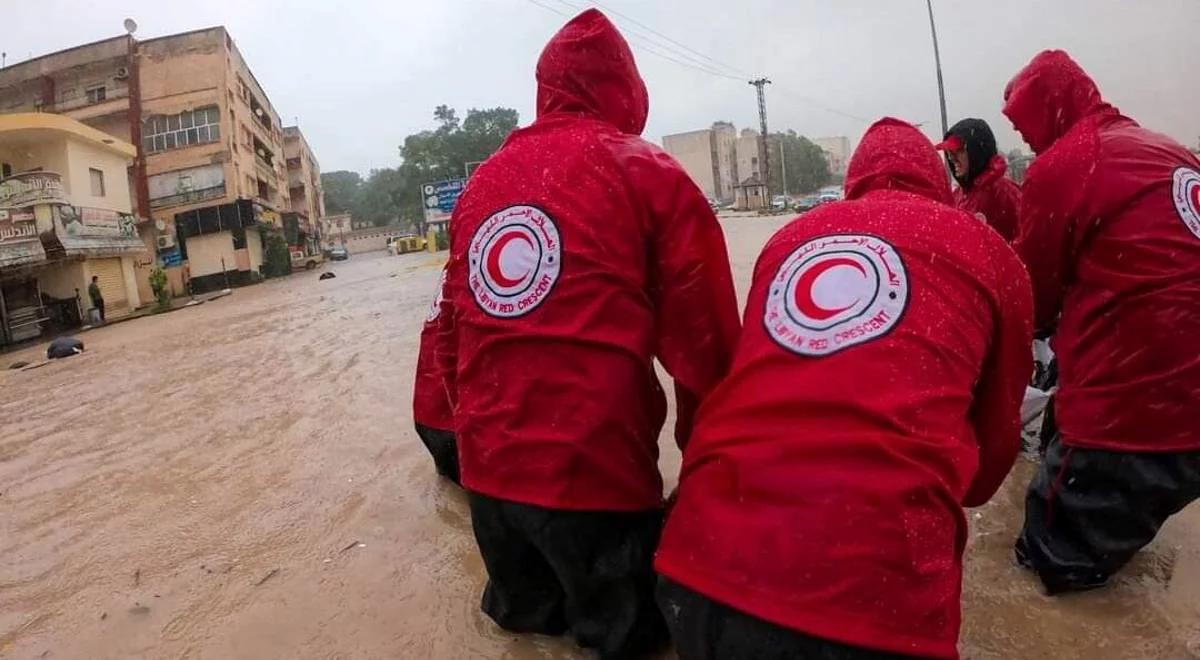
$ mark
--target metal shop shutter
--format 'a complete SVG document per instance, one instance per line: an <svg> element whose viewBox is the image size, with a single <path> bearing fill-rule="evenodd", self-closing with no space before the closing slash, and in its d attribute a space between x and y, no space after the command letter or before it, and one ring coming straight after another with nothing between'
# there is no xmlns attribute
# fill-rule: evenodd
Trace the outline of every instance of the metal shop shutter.
<svg viewBox="0 0 1200 660"><path fill-rule="evenodd" d="M98 276L98 283L107 309L126 307L128 303L120 258L92 259L89 263L92 275ZM85 295L84 303L88 302Z"/></svg>

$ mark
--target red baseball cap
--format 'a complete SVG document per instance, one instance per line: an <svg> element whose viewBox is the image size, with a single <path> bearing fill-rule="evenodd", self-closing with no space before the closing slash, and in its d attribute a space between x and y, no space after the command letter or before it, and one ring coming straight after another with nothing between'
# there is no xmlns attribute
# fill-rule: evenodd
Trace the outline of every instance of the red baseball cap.
<svg viewBox="0 0 1200 660"><path fill-rule="evenodd" d="M965 145L962 139L957 136L950 136L943 141L935 145L935 149L941 151L957 151L963 149Z"/></svg>

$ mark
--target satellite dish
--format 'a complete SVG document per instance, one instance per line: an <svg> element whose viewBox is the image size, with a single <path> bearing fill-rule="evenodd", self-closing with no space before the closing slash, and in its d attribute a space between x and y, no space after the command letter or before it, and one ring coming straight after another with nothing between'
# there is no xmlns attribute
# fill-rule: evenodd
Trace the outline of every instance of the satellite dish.
<svg viewBox="0 0 1200 660"><path fill-rule="evenodd" d="M125 18L123 24L125 29L129 35L133 35L136 31L138 26L136 22L131 18Z"/></svg>

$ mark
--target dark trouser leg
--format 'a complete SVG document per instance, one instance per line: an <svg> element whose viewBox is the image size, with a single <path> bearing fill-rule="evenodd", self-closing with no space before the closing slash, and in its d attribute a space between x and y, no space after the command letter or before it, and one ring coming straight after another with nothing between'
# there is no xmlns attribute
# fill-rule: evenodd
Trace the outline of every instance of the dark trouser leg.
<svg viewBox="0 0 1200 660"><path fill-rule="evenodd" d="M455 436L452 432L433 428L417 423L415 427L418 435L432 457L438 474L451 480L460 485L458 456Z"/></svg>
<svg viewBox="0 0 1200 660"><path fill-rule="evenodd" d="M1045 457L1027 492L1025 525L1015 548L1019 562L1037 572L1050 594L1099 588L1155 536L1164 521L1200 496L1200 452L1174 453L1133 453L1065 448L1057 436L1049 444Z"/></svg>
<svg viewBox="0 0 1200 660"><path fill-rule="evenodd" d="M662 511L634 512L574 512L558 511L552 513L547 525L534 529L534 540L555 571L566 595L566 615L572 634L581 647L597 649L601 658L633 658L664 649L668 639L667 630L654 599L654 591L657 579L652 566L663 522Z"/></svg>
<svg viewBox="0 0 1200 660"><path fill-rule="evenodd" d="M661 578L658 587L658 601L664 614L680 660L903 660L906 656L854 647L812 637L762 620L725 606L666 578Z"/></svg>
<svg viewBox="0 0 1200 660"><path fill-rule="evenodd" d="M481 609L501 627L514 632L560 635L568 628L564 618L564 595L553 570L527 536L519 523L510 519L512 513L509 503L473 493L468 493L473 529L489 578L482 598Z"/></svg>
<svg viewBox="0 0 1200 660"><path fill-rule="evenodd" d="M550 625L515 627L514 622L542 622L557 613L558 633L568 628L580 646L597 649L601 658L632 658L666 647L667 633L654 599L655 576L651 565L661 529L663 513L658 511L636 513L563 511L503 501L470 492L473 525L491 579L484 597L484 610L505 629L552 633Z"/></svg>

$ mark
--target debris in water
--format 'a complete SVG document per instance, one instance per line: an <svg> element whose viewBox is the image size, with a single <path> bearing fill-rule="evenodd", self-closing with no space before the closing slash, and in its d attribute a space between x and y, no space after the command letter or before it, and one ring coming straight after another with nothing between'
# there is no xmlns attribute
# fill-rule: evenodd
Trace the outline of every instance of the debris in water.
<svg viewBox="0 0 1200 660"><path fill-rule="evenodd" d="M133 615L141 616L148 615L150 611L150 607L135 602L135 606L129 609L129 613Z"/></svg>
<svg viewBox="0 0 1200 660"><path fill-rule="evenodd" d="M76 338L69 336L65 336L54 339L47 348L47 359L54 359L65 358L84 352L84 343Z"/></svg>
<svg viewBox="0 0 1200 660"><path fill-rule="evenodd" d="M140 567L135 572L133 577L134 581L134 587L140 586Z"/></svg>
<svg viewBox="0 0 1200 660"><path fill-rule="evenodd" d="M320 275L318 279L320 280L324 280L336 278L335 274L331 272L325 272Z"/></svg>
<svg viewBox="0 0 1200 660"><path fill-rule="evenodd" d="M107 612L102 612L101 617L100 615L100 620L106 620L108 616Z"/></svg>
<svg viewBox="0 0 1200 660"><path fill-rule="evenodd" d="M365 544L360 543L360 541L356 540L351 543L342 549L339 554L347 551L356 547L365 547Z"/></svg>
<svg viewBox="0 0 1200 660"><path fill-rule="evenodd" d="M13 370L20 369L25 367L29 365L30 363L26 361L17 361L13 363L7 368Z"/></svg>
<svg viewBox="0 0 1200 660"><path fill-rule="evenodd" d="M276 575L280 570L279 568L273 568L262 578L254 586L260 586Z"/></svg>

